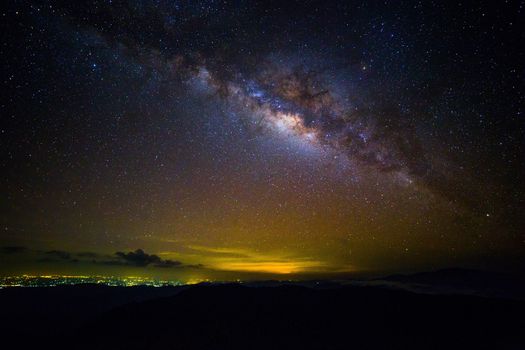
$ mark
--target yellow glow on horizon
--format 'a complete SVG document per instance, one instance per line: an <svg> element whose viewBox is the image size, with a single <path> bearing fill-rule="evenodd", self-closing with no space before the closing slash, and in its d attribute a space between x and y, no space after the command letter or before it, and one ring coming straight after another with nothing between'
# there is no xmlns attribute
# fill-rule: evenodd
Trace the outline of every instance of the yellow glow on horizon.
<svg viewBox="0 0 525 350"><path fill-rule="evenodd" d="M355 266L348 264L344 264L338 263L315 256L299 254L299 252L283 251L264 251L236 246L210 246L195 244L185 244L179 241L179 245L184 246L184 252L178 251L162 251L157 254L167 259L179 260L184 261L189 264L194 264L201 263L208 272L212 273L222 271L229 272L275 274L283 275L294 274L341 273L356 272Z"/></svg>
<svg viewBox="0 0 525 350"><path fill-rule="evenodd" d="M213 269L227 271L232 271L262 273L285 274L308 272L323 271L330 267L326 262L306 257L290 256L290 255L277 252L261 252L239 247L210 247L195 245L191 245L190 248L201 253L208 258L208 266Z"/></svg>
<svg viewBox="0 0 525 350"><path fill-rule="evenodd" d="M321 266L319 262L311 261L263 261L259 262L239 261L238 262L232 261L217 264L217 268L221 270L232 271L257 272L266 273L287 274L303 272L310 269Z"/></svg>

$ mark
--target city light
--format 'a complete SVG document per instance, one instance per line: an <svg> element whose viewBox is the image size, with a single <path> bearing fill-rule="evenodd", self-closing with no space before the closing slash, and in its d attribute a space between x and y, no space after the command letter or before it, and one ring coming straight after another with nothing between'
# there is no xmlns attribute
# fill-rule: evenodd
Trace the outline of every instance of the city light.
<svg viewBox="0 0 525 350"><path fill-rule="evenodd" d="M13 287L50 287L68 285L78 285L91 284L120 287L145 286L155 287L178 286L183 285L182 281L172 280L159 280L146 277L128 276L124 277L116 276L87 276L55 275L43 275L39 276L27 275L16 276L0 277L0 288Z"/></svg>

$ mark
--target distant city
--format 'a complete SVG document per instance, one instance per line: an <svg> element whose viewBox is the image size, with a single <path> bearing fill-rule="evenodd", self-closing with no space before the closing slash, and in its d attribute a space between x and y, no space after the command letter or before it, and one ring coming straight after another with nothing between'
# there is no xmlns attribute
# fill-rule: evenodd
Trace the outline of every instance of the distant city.
<svg viewBox="0 0 525 350"><path fill-rule="evenodd" d="M107 276L75 276L53 275L34 276L30 275L23 275L19 276L0 277L0 288L13 287L51 287L65 285L96 284L119 287L144 286L156 287L177 286L188 284L175 280L160 280L144 277L139 277L131 276L127 277Z"/></svg>

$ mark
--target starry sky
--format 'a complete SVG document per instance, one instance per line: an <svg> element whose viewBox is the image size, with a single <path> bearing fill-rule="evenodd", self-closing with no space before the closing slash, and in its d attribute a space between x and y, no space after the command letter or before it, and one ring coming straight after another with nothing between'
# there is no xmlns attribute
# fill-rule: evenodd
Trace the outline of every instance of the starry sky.
<svg viewBox="0 0 525 350"><path fill-rule="evenodd" d="M0 274L76 274L139 275L187 280L201 279L316 278L459 267L525 272L524 61L524 1L307 1L104 1L9 1L2 9L1 189Z"/></svg>

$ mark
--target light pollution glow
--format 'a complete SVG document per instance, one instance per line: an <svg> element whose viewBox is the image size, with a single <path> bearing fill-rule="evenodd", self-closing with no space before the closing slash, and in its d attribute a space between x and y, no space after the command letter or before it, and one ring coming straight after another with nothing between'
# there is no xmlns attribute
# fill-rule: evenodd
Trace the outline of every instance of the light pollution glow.
<svg viewBox="0 0 525 350"><path fill-rule="evenodd" d="M197 261L203 262L206 267L213 270L244 272L266 273L271 274L289 274L314 273L330 271L335 272L327 262L316 259L305 257L294 257L289 254L269 253L267 252L263 253L243 248L214 247L210 247L195 245L190 245L187 247L194 251L194 253L181 255L180 253L168 252L159 253L160 256L188 261L197 258ZM350 272L353 270L351 266L339 267L336 272Z"/></svg>

